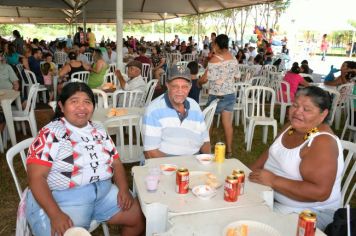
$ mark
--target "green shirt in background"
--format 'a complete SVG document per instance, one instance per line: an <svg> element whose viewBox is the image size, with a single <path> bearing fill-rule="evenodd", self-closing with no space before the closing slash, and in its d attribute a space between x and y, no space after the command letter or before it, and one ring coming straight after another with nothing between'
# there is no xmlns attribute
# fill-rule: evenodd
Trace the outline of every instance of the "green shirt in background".
<svg viewBox="0 0 356 236"><path fill-rule="evenodd" d="M89 78L88 82L88 86L91 88L95 88L99 87L103 84L104 80L104 77L106 72L108 68L108 67L107 63L99 72L100 73L91 72ZM97 65L95 64L92 66L94 67Z"/></svg>
<svg viewBox="0 0 356 236"><path fill-rule="evenodd" d="M0 63L0 89L12 89L13 87L13 83L14 81L18 81L18 79L14 71L10 65Z"/></svg>

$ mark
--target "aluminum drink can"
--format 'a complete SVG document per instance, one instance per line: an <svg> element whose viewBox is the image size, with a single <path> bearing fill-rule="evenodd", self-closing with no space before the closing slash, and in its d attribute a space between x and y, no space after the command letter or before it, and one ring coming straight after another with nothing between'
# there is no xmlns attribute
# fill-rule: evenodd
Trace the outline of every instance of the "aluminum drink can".
<svg viewBox="0 0 356 236"><path fill-rule="evenodd" d="M215 149L215 161L220 163L224 162L225 158L225 151L226 147L224 143L222 142L218 142L217 144L216 142Z"/></svg>
<svg viewBox="0 0 356 236"><path fill-rule="evenodd" d="M239 193L238 184L238 180L235 176L231 175L230 175L226 177L226 178L224 186L224 200L229 202L233 202L237 201L238 197L238 191Z"/></svg>
<svg viewBox="0 0 356 236"><path fill-rule="evenodd" d="M239 190L239 195L243 195L244 193L245 178L245 174L243 170L233 170L232 175L236 176L238 180Z"/></svg>
<svg viewBox="0 0 356 236"><path fill-rule="evenodd" d="M313 212L309 210L304 210L299 214L299 218L298 223L296 236L315 236L316 226L316 219L317 221L316 213Z"/></svg>
<svg viewBox="0 0 356 236"><path fill-rule="evenodd" d="M189 190L189 172L187 168L179 168L176 172L176 192L180 194L187 194Z"/></svg>

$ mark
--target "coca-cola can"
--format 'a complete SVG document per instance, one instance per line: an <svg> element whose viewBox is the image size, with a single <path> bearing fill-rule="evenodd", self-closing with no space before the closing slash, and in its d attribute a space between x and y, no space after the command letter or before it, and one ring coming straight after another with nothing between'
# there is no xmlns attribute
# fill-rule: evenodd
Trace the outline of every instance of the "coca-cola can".
<svg viewBox="0 0 356 236"><path fill-rule="evenodd" d="M299 214L299 218L298 223L296 236L315 236L316 226L317 216L316 218L316 213L313 212L309 210L304 210Z"/></svg>
<svg viewBox="0 0 356 236"><path fill-rule="evenodd" d="M189 190L189 172L187 168L179 168L176 172L176 192L180 194L187 194Z"/></svg>
<svg viewBox="0 0 356 236"><path fill-rule="evenodd" d="M238 191L239 193L238 184L238 180L235 176L231 175L230 175L226 177L226 178L224 186L224 200L230 202L236 202L238 198Z"/></svg>
<svg viewBox="0 0 356 236"><path fill-rule="evenodd" d="M237 180L238 178L239 191L239 195L243 195L244 193L245 178L245 174L243 170L233 170L232 175L236 176Z"/></svg>

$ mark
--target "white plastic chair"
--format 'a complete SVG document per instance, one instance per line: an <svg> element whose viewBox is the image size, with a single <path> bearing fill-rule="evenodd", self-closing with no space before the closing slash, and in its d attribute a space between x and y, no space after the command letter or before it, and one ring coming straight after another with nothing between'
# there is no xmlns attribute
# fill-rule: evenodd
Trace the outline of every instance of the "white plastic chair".
<svg viewBox="0 0 356 236"><path fill-rule="evenodd" d="M103 91L99 89L92 89L93 92L97 100L96 101L95 107L98 108L108 108L108 98L107 94Z"/></svg>
<svg viewBox="0 0 356 236"><path fill-rule="evenodd" d="M0 134L0 152L3 153L4 153L4 152L7 147L7 143L9 136L8 138L8 133L6 124L5 123L4 129Z"/></svg>
<svg viewBox="0 0 356 236"><path fill-rule="evenodd" d="M85 51L84 56L86 56L87 59L90 64L94 63L93 62L93 56L91 52L86 52Z"/></svg>
<svg viewBox="0 0 356 236"><path fill-rule="evenodd" d="M343 140L347 130L349 130L349 141L352 140L355 142L356 142L356 127L355 122L356 120L354 104L356 103L356 96L352 95L354 96L350 96L346 104L347 117L345 123L343 131L341 137ZM353 140L352 138L353 136Z"/></svg>
<svg viewBox="0 0 356 236"><path fill-rule="evenodd" d="M67 61L68 56L67 55L65 52L61 51L56 51L54 54L54 59L53 61L59 66L63 66Z"/></svg>
<svg viewBox="0 0 356 236"><path fill-rule="evenodd" d="M147 63L142 63L142 66L141 75L144 79L146 83L148 82L149 78L152 78L151 71L151 65Z"/></svg>
<svg viewBox="0 0 356 236"><path fill-rule="evenodd" d="M121 90L116 90L113 94L113 107L141 107L142 98L144 95L144 93L142 91L138 90L127 91Z"/></svg>
<svg viewBox="0 0 356 236"><path fill-rule="evenodd" d="M331 126L334 120L335 115L337 106L339 101L340 95L340 93L336 90L334 89L324 88L325 91L329 93L332 98L332 104L331 108L329 112L329 115L328 124Z"/></svg>
<svg viewBox="0 0 356 236"><path fill-rule="evenodd" d="M115 73L116 69L117 68L116 63L110 63L109 66L109 71L113 73Z"/></svg>
<svg viewBox="0 0 356 236"><path fill-rule="evenodd" d="M22 73L24 70L24 68L22 64L17 64L16 67L18 72L20 76L21 82L21 95L24 96L25 94L25 86L27 90L29 86L30 86L27 80L27 77L26 80L24 78Z"/></svg>
<svg viewBox="0 0 356 236"><path fill-rule="evenodd" d="M116 132L116 137L117 149L120 155L120 161L124 163L129 163L138 162L142 160L143 156L143 148L141 140L140 125L140 115L124 115L126 116L114 117L109 119L104 122L104 126L106 129L115 128ZM128 136L125 136L127 132Z"/></svg>
<svg viewBox="0 0 356 236"><path fill-rule="evenodd" d="M44 103L47 103L47 99L46 95L47 89L44 85L41 85L37 82L36 76L32 71L25 69L24 71L27 78L28 84L29 84L27 88L29 89L32 85L37 84L39 85L38 88L38 92L42 92L42 98ZM27 91L28 96L29 95L29 91Z"/></svg>
<svg viewBox="0 0 356 236"><path fill-rule="evenodd" d="M276 93L276 104L279 104L280 106L280 124L283 125L285 120L286 113L287 107L292 105L291 99L290 96L290 84L286 81L275 81L272 83L272 87ZM284 91L283 89L284 87Z"/></svg>
<svg viewBox="0 0 356 236"><path fill-rule="evenodd" d="M170 57L171 66L182 60L182 55L179 53L172 53L171 52Z"/></svg>
<svg viewBox="0 0 356 236"><path fill-rule="evenodd" d="M187 65L190 63L187 61L179 61L175 64L179 67L182 66L182 67L187 68Z"/></svg>
<svg viewBox="0 0 356 236"><path fill-rule="evenodd" d="M156 86L157 86L158 81L157 79L153 79L149 81L146 86L145 93L142 98L142 102L143 106L147 107L148 105L152 100Z"/></svg>
<svg viewBox="0 0 356 236"><path fill-rule="evenodd" d="M354 83L346 83L348 84L343 84L337 87L337 91L339 92L340 96L336 107L335 116L335 129L338 130L339 130L340 127L341 117L342 114L346 105L347 100L350 95L352 95L354 87Z"/></svg>
<svg viewBox="0 0 356 236"><path fill-rule="evenodd" d="M195 59L193 54L189 53L183 55L183 60L187 62L195 61L193 60Z"/></svg>
<svg viewBox="0 0 356 236"><path fill-rule="evenodd" d="M15 183L16 188L20 198L21 201L23 196L23 193L22 188L20 184L20 182L17 176L16 171L13 164L15 155L16 156L20 156L25 171L27 171L26 162L27 151L28 149L35 139L35 138L32 137L24 140L18 143L14 146L9 149L6 154L6 157L9 168ZM96 221L92 221L90 225L89 233L95 230L99 225ZM105 236L109 236L109 230L107 225L104 221L102 224L104 235ZM29 231L29 227L28 223L26 229L28 233ZM25 232L21 232L19 233L23 233Z"/></svg>
<svg viewBox="0 0 356 236"><path fill-rule="evenodd" d="M248 126L247 132L245 135L245 141L247 144L247 151L251 151L252 142L254 133L255 126L260 125L264 126L263 129L263 142L266 143L268 134L268 126L273 126L273 138L275 138L277 134L277 122L274 118L274 114L275 94L274 90L270 88L262 86L252 86L246 88L244 96L245 116ZM271 96L270 104L266 104L267 97ZM266 112L269 105L269 111L267 114Z"/></svg>
<svg viewBox="0 0 356 236"><path fill-rule="evenodd" d="M216 99L210 103L208 107L206 107L203 111L204 118L207 128L207 130L209 130L213 121L213 120L215 113L217 105L219 100L217 99Z"/></svg>
<svg viewBox="0 0 356 236"><path fill-rule="evenodd" d="M344 164L344 169L342 173L343 183L341 191L342 201L342 206L340 207L346 207L346 206L350 201L354 194L356 187L356 182L354 181L356 169L356 144L348 141L341 140L342 148L343 146L344 151L348 151L347 152Z"/></svg>
<svg viewBox="0 0 356 236"><path fill-rule="evenodd" d="M23 121L28 121L29 123L30 128L32 136L35 137L37 134L37 126L34 109L35 109L36 100L39 86L39 84L35 84L30 87L28 98L25 109L21 111L17 110L12 110L13 116L13 120L16 121L22 121L22 126L23 134L27 135L25 123Z"/></svg>
<svg viewBox="0 0 356 236"><path fill-rule="evenodd" d="M117 85L117 79L115 73L111 72L109 72L105 74L104 79L104 83L111 83L115 85Z"/></svg>
<svg viewBox="0 0 356 236"><path fill-rule="evenodd" d="M257 76L253 77L247 81L244 81L249 83L253 86L265 86L265 85L267 82L267 77L263 76Z"/></svg>
<svg viewBox="0 0 356 236"><path fill-rule="evenodd" d="M237 82L239 83L235 83L236 92L237 94L236 98L236 102L233 109L233 114L235 121L235 126L238 126L239 124L240 116L240 112L242 112L242 116L245 116L244 115L244 111L243 113L244 107L243 101L244 97L245 89L250 86L252 86L248 83L244 82ZM244 131L246 131L246 125L245 118L243 117L241 119L243 123L244 127Z"/></svg>
<svg viewBox="0 0 356 236"><path fill-rule="evenodd" d="M82 82L88 84L88 80L90 75L90 72L88 71L79 71L81 72L76 72L71 75L70 82Z"/></svg>

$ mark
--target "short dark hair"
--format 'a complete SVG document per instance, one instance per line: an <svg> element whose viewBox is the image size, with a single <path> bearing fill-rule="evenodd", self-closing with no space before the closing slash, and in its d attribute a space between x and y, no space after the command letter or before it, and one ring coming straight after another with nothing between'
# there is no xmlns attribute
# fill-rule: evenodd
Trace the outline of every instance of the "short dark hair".
<svg viewBox="0 0 356 236"><path fill-rule="evenodd" d="M298 62L294 62L290 70L292 73L299 74L300 72L300 70Z"/></svg>
<svg viewBox="0 0 356 236"><path fill-rule="evenodd" d="M42 52L39 48L33 48L32 51L32 55L33 55L39 52L39 51Z"/></svg>
<svg viewBox="0 0 356 236"><path fill-rule="evenodd" d="M187 64L187 68L190 70L190 74L193 75L194 75L198 74L199 68L198 63L196 61L192 61Z"/></svg>
<svg viewBox="0 0 356 236"><path fill-rule="evenodd" d="M303 60L301 63L301 65L305 64L308 65L308 61L307 60Z"/></svg>
<svg viewBox="0 0 356 236"><path fill-rule="evenodd" d="M95 108L95 97L93 92L89 86L85 83L79 82L70 82L64 86L62 92L59 97L58 99L58 103L59 101L64 105L67 100L76 93L79 92L83 92L87 94L90 99L92 103L94 108ZM57 103L54 116L52 120L56 120L62 117L64 117L64 115Z"/></svg>
<svg viewBox="0 0 356 236"><path fill-rule="evenodd" d="M229 40L228 36L224 34L221 34L217 36L215 40L215 42L221 50L222 49L228 49L228 46Z"/></svg>
<svg viewBox="0 0 356 236"><path fill-rule="evenodd" d="M332 98L330 94L326 91L316 86L309 86L298 90L298 91L295 96L296 99L300 96L306 96L310 98L313 104L319 108L321 113L325 110L326 110L330 111L332 103ZM330 113L329 114L325 119L323 122L325 122L329 119Z"/></svg>
<svg viewBox="0 0 356 236"><path fill-rule="evenodd" d="M77 56L75 52L74 51L70 51L72 52L69 52L68 57L70 60L76 60Z"/></svg>

